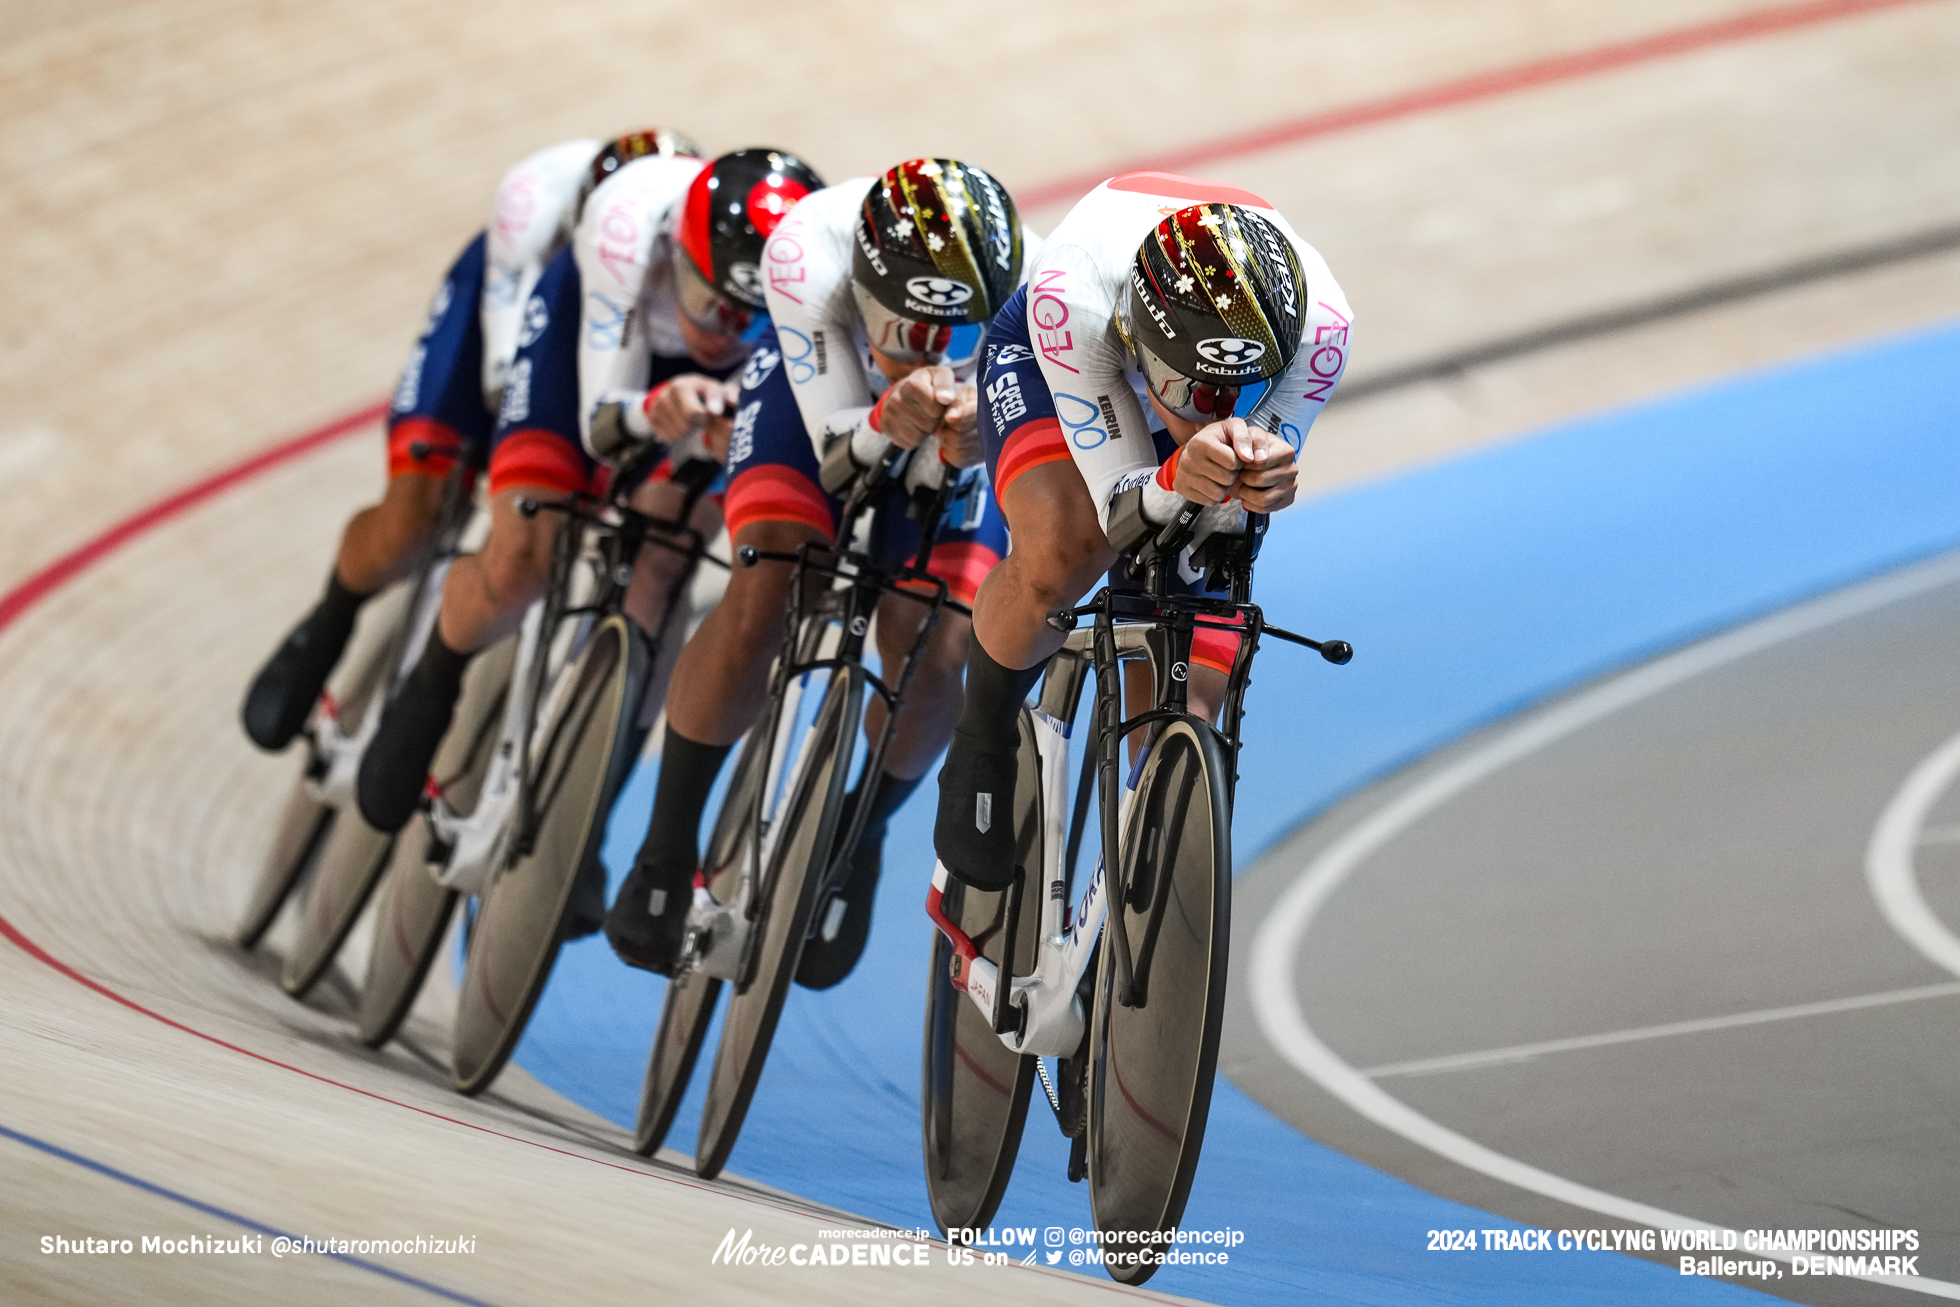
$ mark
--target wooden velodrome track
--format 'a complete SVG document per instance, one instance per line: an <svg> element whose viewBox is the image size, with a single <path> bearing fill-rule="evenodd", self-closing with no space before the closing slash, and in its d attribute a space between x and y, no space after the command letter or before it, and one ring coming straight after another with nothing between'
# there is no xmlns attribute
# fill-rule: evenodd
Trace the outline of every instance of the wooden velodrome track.
<svg viewBox="0 0 1960 1307"><path fill-rule="evenodd" d="M1960 4L1945 0L1783 6L1667 0L1636 7L1558 1L1065 5L1010 1L964 12L888 3L716 6L713 21L676 5L587 0L550 7L358 0L334 6L14 2L0 11L0 231L15 260L0 332L0 760L0 995L0 1299L23 1302L344 1302L426 1298L426 1287L329 1258L43 1256L40 1237L236 1235L229 1213L282 1232L357 1238L475 1235L473 1256L368 1259L471 1299L617 1301L663 1286L730 1302L781 1289L765 1272L709 1268L708 1252L731 1224L774 1244L806 1241L831 1219L796 1200L632 1160L617 1131L510 1072L495 1096L466 1103L409 1050L366 1056L351 1045L333 993L299 1007L225 940L289 769L253 754L234 725L243 678L315 590L341 520L379 486L381 455L371 432L333 441L138 534L88 568L19 586L174 490L375 404L388 388L440 270L481 221L497 175L532 147L661 121L719 148L782 143L838 179L924 152L960 155L997 171L1044 230L1082 185L1121 165L1160 163L1249 185L1272 199L1325 254L1357 308L1355 391L1317 426L1303 463L1321 491L1584 412L1960 312L1960 167ZM917 1280L845 1269L794 1281L798 1301L915 1301ZM1111 1284L1004 1269L974 1287L1037 1301L1103 1300ZM1537 347L1462 370L1451 358L1564 323ZM1714 287L1708 307L1595 320ZM1786 272L1780 290L1728 296L1725 284Z"/></svg>

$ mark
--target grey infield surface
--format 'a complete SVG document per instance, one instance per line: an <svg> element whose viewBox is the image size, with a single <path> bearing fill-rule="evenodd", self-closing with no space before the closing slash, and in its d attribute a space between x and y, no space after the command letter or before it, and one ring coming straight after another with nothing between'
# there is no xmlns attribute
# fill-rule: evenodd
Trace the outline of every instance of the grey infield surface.
<svg viewBox="0 0 1960 1307"><path fill-rule="evenodd" d="M1305 1018L1333 1051L1363 1071L1461 1054L1948 984L1955 980L1890 929L1867 887L1863 859L1875 823L1912 768L1960 729L1960 584L1946 584L1731 662L1603 718L1473 785L1391 840L1337 889L1304 940L1296 978ZM1449 1069L1375 1072L1377 1085L1434 1121L1515 1159L1609 1193L1733 1228L1918 1228L1921 1275L1960 1281L1960 994L1948 994ZM1246 1091L1312 1137L1436 1193L1532 1224L1592 1227L1621 1224L1466 1170L1366 1120L1285 1063L1265 1042L1249 1002L1247 966L1257 925L1315 854L1368 813L1489 737L1486 732L1332 810L1283 842L1238 880L1231 1007L1221 1067ZM1924 897L1947 925L1960 924L1960 797L1944 794L1928 816L1916 863ZM1785 1280L1770 1291L1818 1304L1926 1302L1920 1294L1849 1280Z"/></svg>

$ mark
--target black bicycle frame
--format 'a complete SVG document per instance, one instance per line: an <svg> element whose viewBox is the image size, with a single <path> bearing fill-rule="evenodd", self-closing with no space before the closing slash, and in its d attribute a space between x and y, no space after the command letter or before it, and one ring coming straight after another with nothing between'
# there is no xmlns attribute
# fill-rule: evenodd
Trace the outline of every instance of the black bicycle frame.
<svg viewBox="0 0 1960 1307"><path fill-rule="evenodd" d="M773 733L762 745L773 755L776 730L781 730L780 707L792 681L812 671L862 665L863 647L878 603L889 592L925 606L928 610L891 686L865 669L866 682L886 706L885 724L865 760L862 776L879 777L917 665L944 609L970 615L970 609L950 599L946 582L928 572L935 536L952 492L951 478L911 505L921 528L921 543L913 561L894 569L849 546L859 522L896 480L907 451L895 450L856 479L843 508L834 544L805 543L792 553L741 547L736 560L744 567L770 560L793 565L783 637L765 708ZM836 842L818 884L827 887L848 859L862 835L872 803L859 802L843 839ZM831 658L817 658L826 624L836 621L842 632L838 649ZM759 830L766 790L759 786L750 819ZM810 594L819 578L849 583ZM750 916L766 897L765 886L750 898ZM930 588L924 594L906 585Z"/></svg>
<svg viewBox="0 0 1960 1307"><path fill-rule="evenodd" d="M530 760L550 674L546 656L561 621L589 614L600 620L621 612L638 556L648 543L682 554L695 566L704 561L727 566L707 552L705 539L688 523L694 509L713 482L713 477L676 478L686 490L682 505L674 520L635 511L625 501L642 463L621 467L605 497L577 493L559 502L519 500L518 512L528 518L545 511L564 515L553 541L537 653L531 669L530 704L519 758ZM519 768L516 831L507 864L529 854L551 795L539 800L533 766ZM599 558L599 588L590 603L575 606L567 603L572 575L588 537L594 538ZM686 592L692 565L670 594L653 638L658 639ZM645 458L657 457L658 448L649 450Z"/></svg>
<svg viewBox="0 0 1960 1307"><path fill-rule="evenodd" d="M1244 533L1211 535L1193 560L1204 568L1206 589L1226 591L1226 598L1170 594L1170 582L1196 516L1193 510L1132 552L1132 561L1144 571L1144 588L1104 587L1089 604L1053 612L1048 621L1057 629L1072 630L1083 615L1095 618L1090 663L1097 677L1091 739L1087 744L1066 853L1066 885L1072 901L1074 869L1087 816L1087 786L1092 766L1100 799L1099 812L1109 897L1105 933L1112 947L1118 1000L1130 1008L1144 1003L1150 957L1167 899L1163 884L1153 885L1144 949L1133 952L1124 915L1133 897L1131 884L1120 885L1119 807L1122 793L1121 749L1124 739L1143 730L1146 750L1170 722L1187 721L1218 739L1226 764L1226 822L1235 796L1244 702L1252 662L1262 636L1268 633L1319 651L1330 661L1344 664L1352 652L1344 642L1311 640L1266 624L1261 608L1251 602L1252 573L1267 524L1266 514L1249 514ZM1232 631L1241 638L1226 683L1218 727L1189 711L1187 687L1192 639L1199 628ZM1120 617L1126 625L1148 625L1144 643L1153 674L1154 706L1126 720L1122 715L1120 665L1115 632ZM1071 711L1080 681L1068 698Z"/></svg>

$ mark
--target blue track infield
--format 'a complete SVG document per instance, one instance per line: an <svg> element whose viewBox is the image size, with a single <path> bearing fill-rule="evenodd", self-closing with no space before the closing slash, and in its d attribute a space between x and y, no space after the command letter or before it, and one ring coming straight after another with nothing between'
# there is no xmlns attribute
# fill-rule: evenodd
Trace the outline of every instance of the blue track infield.
<svg viewBox="0 0 1960 1307"><path fill-rule="evenodd" d="M1313 813L1462 734L1607 672L1793 602L1960 544L1960 326L1949 326L1567 425L1516 443L1315 501L1274 520L1257 597L1282 626L1354 642L1355 662L1338 670L1278 641L1261 651L1235 829L1240 867ZM1612 1253L1427 1253L1427 1230L1514 1224L1432 1196L1301 1137L1221 1079L1185 1228L1244 1230L1225 1267L1165 1267L1148 1287L1228 1303L1495 1304L1726 1302L1760 1295ZM930 856L930 786L893 822L874 938L856 975L830 993L794 992L731 1169L791 1192L898 1225L931 1227L923 1186L917 1089L928 930L922 907ZM568 948L516 1057L548 1086L631 1128L662 982L618 966L600 940ZM994 1229L1088 1226L1087 1188L1065 1183L1063 1142L1037 1089L1019 1167ZM628 790L607 855L616 875L631 855L650 804L651 777L643 767ZM688 1152L698 1118L697 1091L669 1140Z"/></svg>

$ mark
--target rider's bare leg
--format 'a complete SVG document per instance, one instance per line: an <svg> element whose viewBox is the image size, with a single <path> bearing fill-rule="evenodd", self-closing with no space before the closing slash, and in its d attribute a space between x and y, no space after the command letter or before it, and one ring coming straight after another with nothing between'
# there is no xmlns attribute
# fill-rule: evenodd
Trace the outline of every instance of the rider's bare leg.
<svg viewBox="0 0 1960 1307"><path fill-rule="evenodd" d="M754 720L766 695L770 662L780 648L786 600L793 575L791 564L765 560L750 568L735 566L723 597L683 649L668 689L666 730L648 829L629 876L604 920L607 938L623 961L665 974L672 969L685 919L672 896L685 889L699 862L699 824L713 785L730 748ZM813 527L795 522L758 522L741 526L731 544L786 553L827 537Z"/></svg>
<svg viewBox="0 0 1960 1307"><path fill-rule="evenodd" d="M863 781L847 798L846 820L863 810L863 831L831 899L825 904L816 935L806 943L796 974L798 984L823 990L840 982L853 971L867 942L882 864L882 848L890 818L910 797L950 737L962 708L962 674L970 638L970 622L964 615L946 610L926 639L883 766L868 799ZM887 594L880 602L875 629L885 683L894 685L928 610L909 598ZM866 713L866 735L874 741L885 729L886 712L881 701L874 698Z"/></svg>
<svg viewBox="0 0 1960 1307"><path fill-rule="evenodd" d="M923 777L949 739L963 707L962 674L966 660L972 622L962 614L947 609L929 636L916 669L885 762L885 772L904 781ZM886 595L879 606L875 630L885 683L893 686L927 611L924 605L896 595ZM875 740L884 729L886 712L883 702L874 698L866 712L866 739Z"/></svg>
<svg viewBox="0 0 1960 1307"><path fill-rule="evenodd" d="M437 630L444 645L453 652L467 655L478 651L517 629L526 608L541 595L549 572L553 541L563 521L561 514L541 511L528 519L517 510L520 499L557 503L565 498L564 492L535 485L506 488L491 499L491 528L482 552L458 559L446 576Z"/></svg>
<svg viewBox="0 0 1960 1307"><path fill-rule="evenodd" d="M1115 561L1087 488L1071 461L1034 466L1011 481L1000 498L1011 537L1010 554L984 579L975 602L974 635L968 654L963 709L941 777L934 846L948 869L975 886L992 890L1004 887L1012 873L1011 799L1015 784L1018 709L1065 636L1045 621L1050 610L1076 602Z"/></svg>
<svg viewBox="0 0 1960 1307"><path fill-rule="evenodd" d="M624 602L625 611L650 635L658 630L674 589L691 575L691 561L686 555L650 541L642 548ZM661 519L674 520L685 506L686 488L670 480L650 481L635 491L629 502L635 509ZM712 540L721 527L722 514L717 502L704 496L695 506L688 521L703 541Z"/></svg>
<svg viewBox="0 0 1960 1307"><path fill-rule="evenodd" d="M451 720L470 656L517 629L527 606L541 594L548 576L553 540L563 521L560 514L541 512L527 519L518 510L520 500L559 500L564 492L534 485L504 489L491 499L491 531L481 553L458 559L446 576L436 626L397 693L387 704L378 731L363 754L356 784L356 801L365 820L378 830L398 831L415 812L430 764Z"/></svg>
<svg viewBox="0 0 1960 1307"><path fill-rule="evenodd" d="M678 660L669 692L668 726L690 740L722 746L732 745L754 721L766 692L770 664L779 649L792 568L788 563L763 561L751 568L734 567L724 596L690 640ZM773 552L792 552L805 543L825 540L823 532L797 522L755 522L743 526L731 544Z"/></svg>
<svg viewBox="0 0 1960 1307"><path fill-rule="evenodd" d="M411 571L432 544L445 482L441 478L403 473L390 478L381 501L355 515L346 526L324 594L309 613L290 632L252 680L241 711L247 735L268 751L283 748L301 730L350 637L360 608L377 590Z"/></svg>
<svg viewBox="0 0 1960 1307"><path fill-rule="evenodd" d="M1045 622L1049 610L1074 603L1113 565L1117 556L1104 535L1087 486L1071 461L1042 464L1023 472L1010 483L1000 501L1012 543L1008 557L984 579L975 602L974 631L978 643L1004 668L1019 669L1038 667L1060 647L1065 636Z"/></svg>
<svg viewBox="0 0 1960 1307"><path fill-rule="evenodd" d="M422 474L403 474L390 477L381 501L353 515L344 530L336 559L336 574L341 584L356 593L370 594L412 572L433 542L446 479Z"/></svg>

